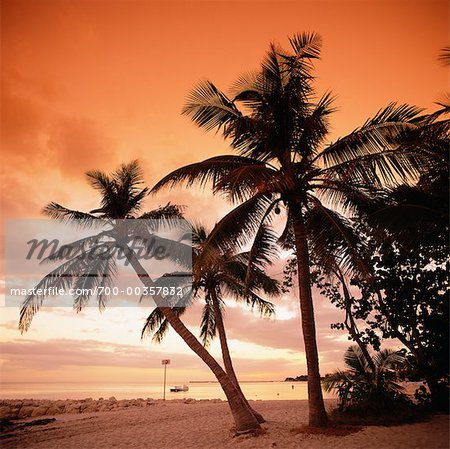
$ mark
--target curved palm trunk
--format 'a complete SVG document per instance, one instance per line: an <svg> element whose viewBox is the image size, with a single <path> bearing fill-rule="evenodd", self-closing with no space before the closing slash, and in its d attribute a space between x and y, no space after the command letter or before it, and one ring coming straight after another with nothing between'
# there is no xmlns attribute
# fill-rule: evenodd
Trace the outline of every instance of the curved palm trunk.
<svg viewBox="0 0 450 449"><path fill-rule="evenodd" d="M235 423L237 433L247 433L261 429L260 425L250 410L228 375L212 356L189 330L174 312L171 308L162 306L159 308L171 326L185 342L203 361L208 366L215 376L220 384L227 398ZM151 287L155 285L131 249L127 247L127 258L136 273L145 287ZM159 298L154 298L156 303Z"/></svg>
<svg viewBox="0 0 450 449"><path fill-rule="evenodd" d="M314 312L311 288L311 282L309 254L307 241L306 230L302 215L301 210L297 210L293 215L293 221L295 244L297 259L297 273L299 285L299 295L303 335L307 362L308 390L309 420L309 425L316 427L325 427L328 421L323 399L321 384L315 326Z"/></svg>
<svg viewBox="0 0 450 449"><path fill-rule="evenodd" d="M210 295L212 301L215 319L220 341L223 363L227 374L233 383L235 387L259 423L265 422L264 417L253 409L246 398L241 388L235 372L230 353L227 341L227 338L222 314L217 297L214 291Z"/></svg>

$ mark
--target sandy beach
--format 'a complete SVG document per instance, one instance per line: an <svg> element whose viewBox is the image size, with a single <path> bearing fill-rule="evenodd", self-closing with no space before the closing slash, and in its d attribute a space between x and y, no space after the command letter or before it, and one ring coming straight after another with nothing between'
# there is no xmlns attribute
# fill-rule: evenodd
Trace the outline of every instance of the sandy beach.
<svg viewBox="0 0 450 449"><path fill-rule="evenodd" d="M163 402L142 400L124 403L110 411L89 413L89 406L84 407L85 412L81 413L72 407L72 412L53 415L49 414L16 420L15 423L53 417L57 420L44 425L30 426L4 431L1 440L2 448L67 449L74 448L168 448L243 448L297 448L396 449L438 449L449 448L448 416L436 416L427 422L390 427L364 427L343 435L324 435L303 433L298 430L307 423L307 401L253 401L253 406L265 416L264 433L256 437L250 436L235 437L232 430L233 422L226 402L216 400L208 401L180 400ZM92 409L99 402L88 400ZM327 407L331 408L335 402L328 400Z"/></svg>

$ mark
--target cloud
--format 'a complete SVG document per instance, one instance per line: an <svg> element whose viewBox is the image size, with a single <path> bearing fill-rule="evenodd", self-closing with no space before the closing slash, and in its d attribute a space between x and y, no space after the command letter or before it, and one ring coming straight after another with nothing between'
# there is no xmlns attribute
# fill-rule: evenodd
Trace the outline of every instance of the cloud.
<svg viewBox="0 0 450 449"><path fill-rule="evenodd" d="M116 166L115 143L103 129L102 123L79 113L75 115L59 109L51 102L52 98L45 89L38 89L32 85L28 85L31 81L18 76L6 75L6 80L2 80L1 103L2 114L1 127L1 138L3 170L2 206L6 217L39 216L42 206L52 199L48 193L58 184L58 201L62 202L70 196L70 192L87 190L87 186L79 186L84 183L83 172L94 168L109 169ZM67 178L72 178L69 185Z"/></svg>
<svg viewBox="0 0 450 449"><path fill-rule="evenodd" d="M11 320L0 324L0 327L8 330L12 330L17 331L18 329L18 322L13 320Z"/></svg>
<svg viewBox="0 0 450 449"><path fill-rule="evenodd" d="M55 339L45 341L27 340L14 340L0 343L0 352L4 361L3 369L37 369L46 371L57 370L67 367L79 366L100 367L120 367L146 369L160 367L160 357L151 357L148 348L91 340ZM181 354L176 356L186 369L199 366L194 356Z"/></svg>
<svg viewBox="0 0 450 449"><path fill-rule="evenodd" d="M110 162L114 157L113 146L113 141L100 131L99 126L92 120L84 117L58 116L48 128L48 135L47 148L51 155L55 167L65 174L70 176L81 177L84 172L90 169L96 169L111 166Z"/></svg>

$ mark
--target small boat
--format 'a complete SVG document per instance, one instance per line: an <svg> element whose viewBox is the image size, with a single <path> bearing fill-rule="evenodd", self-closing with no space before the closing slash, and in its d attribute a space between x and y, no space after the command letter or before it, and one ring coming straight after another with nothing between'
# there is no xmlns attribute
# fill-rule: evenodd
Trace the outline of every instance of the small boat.
<svg viewBox="0 0 450 449"><path fill-rule="evenodd" d="M189 391L189 387L186 385L182 385L184 386L175 386L170 388L170 392L184 392Z"/></svg>

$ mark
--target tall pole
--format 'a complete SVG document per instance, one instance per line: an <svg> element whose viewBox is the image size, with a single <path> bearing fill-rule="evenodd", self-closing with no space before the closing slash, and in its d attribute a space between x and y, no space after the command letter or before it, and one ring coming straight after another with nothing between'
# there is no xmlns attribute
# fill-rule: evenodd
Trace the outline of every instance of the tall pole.
<svg viewBox="0 0 450 449"><path fill-rule="evenodd" d="M170 364L170 359L163 359L162 361L162 365L164 365L164 380L163 397L163 401L165 401L166 391L166 369L168 364Z"/></svg>
<svg viewBox="0 0 450 449"><path fill-rule="evenodd" d="M167 364L164 364L164 386L163 395L163 399L165 402L166 386L166 372Z"/></svg>

